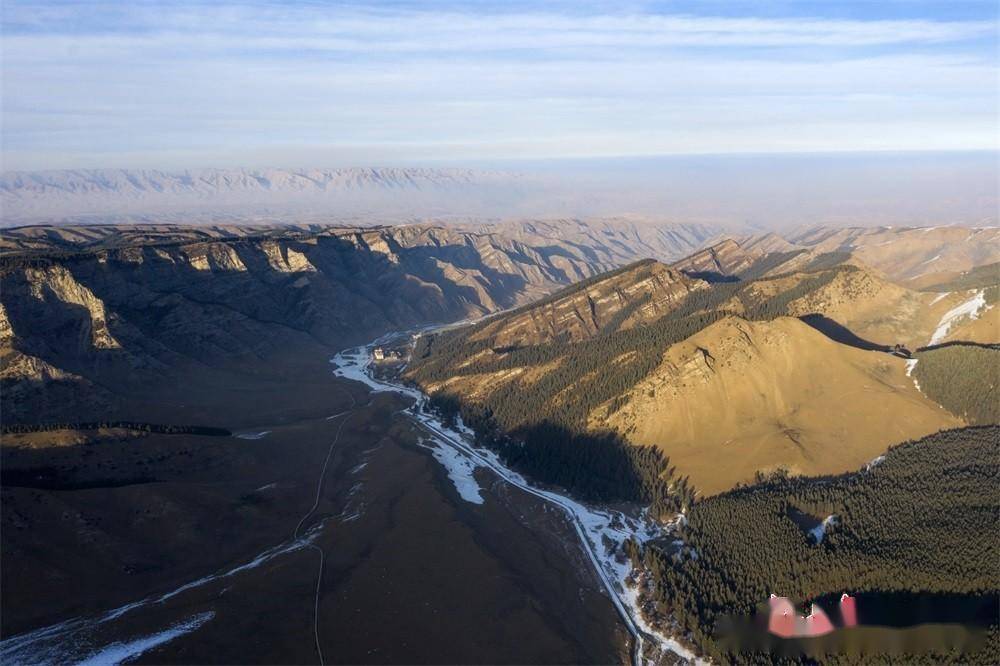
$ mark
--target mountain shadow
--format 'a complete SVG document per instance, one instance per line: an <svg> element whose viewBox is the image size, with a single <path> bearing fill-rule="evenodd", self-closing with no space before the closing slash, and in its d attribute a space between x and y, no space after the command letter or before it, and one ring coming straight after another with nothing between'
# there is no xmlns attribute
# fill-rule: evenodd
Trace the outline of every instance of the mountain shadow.
<svg viewBox="0 0 1000 666"><path fill-rule="evenodd" d="M821 333L833 341L867 351L892 351L892 346L878 344L862 338L858 336L849 329L830 318L818 313L814 313L799 317L800 320Z"/></svg>
<svg viewBox="0 0 1000 666"><path fill-rule="evenodd" d="M680 271L687 276L694 279L700 279L711 284L739 282L740 278L735 275L729 275L716 271Z"/></svg>

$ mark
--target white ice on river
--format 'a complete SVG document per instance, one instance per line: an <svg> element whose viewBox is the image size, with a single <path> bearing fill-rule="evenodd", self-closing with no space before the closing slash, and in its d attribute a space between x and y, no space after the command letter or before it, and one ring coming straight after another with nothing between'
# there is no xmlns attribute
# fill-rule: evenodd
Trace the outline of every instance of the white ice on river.
<svg viewBox="0 0 1000 666"><path fill-rule="evenodd" d="M646 621L640 610L639 591L626 582L633 569L621 546L628 537L641 544L669 533L670 527L660 525L645 513L636 518L614 510L589 506L555 491L536 487L519 474L507 468L496 453L476 446L473 431L458 420L454 427L448 427L435 415L426 411L427 396L412 387L376 379L369 373L373 344L348 350L330 360L337 366L334 372L337 376L361 382L374 391L393 391L412 397L417 402L406 412L431 432L438 447L431 453L446 468L462 499L479 504L483 502L481 490L472 473L476 467L485 467L510 484L561 508L573 524L596 573L631 634L636 638L639 654L645 641L650 641L662 652L670 652L689 662L704 663L692 652L673 638L660 632ZM442 452L449 448L453 451L446 455Z"/></svg>
<svg viewBox="0 0 1000 666"><path fill-rule="evenodd" d="M475 504L483 504L484 500L481 494L481 489L474 476L475 469L480 466L469 457L461 453L456 449L435 439L436 440L428 440L432 443L421 442L421 446L429 449L434 457L447 471L449 477L462 499Z"/></svg>
<svg viewBox="0 0 1000 666"><path fill-rule="evenodd" d="M370 349L392 336L385 336L370 345L347 350L332 359L337 376L360 382L376 392L391 391L412 397L416 404L406 412L430 432L435 446L434 457L444 466L463 499L476 504L484 503L482 491L473 474L475 468L486 468L505 481L562 509L578 534L583 549L628 630L635 638L638 654L642 654L644 643L651 643L655 650L672 653L689 662L700 662L693 653L671 637L660 633L646 622L639 609L638 590L625 583L631 572L631 566L620 545L629 537L640 543L669 534L672 527L658 524L646 515L630 516L614 510L589 506L554 491L535 487L522 476L506 467L495 452L475 447L473 431L459 422L449 429L435 415L425 412L426 396L414 388L376 380L367 372L371 363ZM99 644L107 624L149 606L161 604L188 591L260 566L272 559L308 546L316 535L312 529L309 534L266 550L244 564L197 579L165 593L150 596L91 617L80 617L0 640L0 663L77 663L88 659L92 663L114 663L132 658L178 636L195 630L212 619L212 612L196 615L155 634L137 636L111 643ZM352 520L361 514L355 507L354 513L343 520Z"/></svg>

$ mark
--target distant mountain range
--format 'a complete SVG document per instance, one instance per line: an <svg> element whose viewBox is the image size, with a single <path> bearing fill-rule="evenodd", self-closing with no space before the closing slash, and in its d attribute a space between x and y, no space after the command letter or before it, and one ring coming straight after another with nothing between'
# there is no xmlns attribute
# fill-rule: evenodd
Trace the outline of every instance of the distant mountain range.
<svg viewBox="0 0 1000 666"><path fill-rule="evenodd" d="M206 198L234 192L242 194L257 192L321 192L375 189L414 189L462 187L492 179L508 180L515 176L455 169L346 168L342 169L204 169L191 171L169 172L158 170L64 170L8 173L0 177L0 189L5 195L22 196L29 194L44 195L83 196L99 194L111 194L133 198L141 198L156 195L191 195Z"/></svg>
<svg viewBox="0 0 1000 666"><path fill-rule="evenodd" d="M293 221L320 216L386 215L407 218L415 215L484 214L522 194L527 186L524 177L511 173L450 169L406 168L346 168L338 169L207 169L173 172L154 170L105 169L26 172L10 172L0 175L0 198L5 226L32 223L66 223L92 221L144 221L150 215L158 221L216 221L253 220Z"/></svg>
<svg viewBox="0 0 1000 666"><path fill-rule="evenodd" d="M187 170L101 169L27 171L0 173L0 225L111 223L250 224L271 223L347 223L355 225L425 221L613 217L722 225L730 232L786 231L801 225L920 227L944 222L961 226L997 225L996 162L994 155L947 155L858 157L837 156L678 156L664 159L531 161L514 160L483 168L406 167L308 168L232 168Z"/></svg>

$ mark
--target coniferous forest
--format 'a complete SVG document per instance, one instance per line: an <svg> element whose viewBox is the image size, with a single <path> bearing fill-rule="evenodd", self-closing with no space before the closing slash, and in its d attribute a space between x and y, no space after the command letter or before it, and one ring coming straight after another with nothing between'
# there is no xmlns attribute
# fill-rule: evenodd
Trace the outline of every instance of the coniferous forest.
<svg viewBox="0 0 1000 666"><path fill-rule="evenodd" d="M918 361L912 372L923 392L950 411L961 416L971 423L1000 423L1000 396L997 391L1000 384L1000 347L967 343L952 343L938 347L919 351L915 357Z"/></svg>
<svg viewBox="0 0 1000 666"><path fill-rule="evenodd" d="M957 277L947 281L934 284L923 288L923 291L944 292L994 287L1000 283L1000 263L992 263L975 267Z"/></svg>
<svg viewBox="0 0 1000 666"><path fill-rule="evenodd" d="M655 448L630 446L617 433L592 431L586 422L593 409L607 402L612 410L622 405L619 398L655 369L666 349L730 315L767 321L787 314L790 303L831 282L839 272L857 270L849 265L827 268L824 261L820 269L800 273L788 288L766 297L753 286L790 277L786 275L715 284L709 288L691 292L676 308L653 323L625 329L609 327L590 339L572 343L563 341L513 348L498 348L487 329L523 312L531 306L470 326L419 338L406 377L423 386L457 376L500 372L551 365L547 372L529 386L504 383L491 392L485 401L471 401L444 390L433 394L431 405L446 414L461 414L464 422L475 430L483 443L496 450L509 464L543 482L565 487L585 499L649 502L657 513L674 511L690 502L696 492L684 478L674 478L668 457ZM564 297L594 283L595 277L546 298L542 304ZM603 278L650 263L641 262L599 277Z"/></svg>
<svg viewBox="0 0 1000 666"><path fill-rule="evenodd" d="M997 537L1000 519L1000 425L953 430L897 446L862 472L822 478L791 477L781 472L721 495L696 501L696 489L674 475L669 460L657 449L631 446L615 433L595 431L587 418L598 405L611 405L656 367L665 349L729 315L764 321L787 315L789 303L830 282L839 272L856 269L822 262L778 294L750 286L775 278L718 283L690 294L679 306L655 322L623 330L609 326L591 339L498 349L487 329L498 319L419 339L408 378L425 385L464 374L491 373L548 365L545 373L529 384L500 385L483 400L468 400L444 390L432 396L432 407L451 418L460 414L482 443L497 451L507 463L543 483L559 485L588 500L648 502L659 515L685 510L687 520L677 534L684 543L625 544L625 550L645 573L652 617L672 618L673 629L718 663L799 662L803 654L734 651L715 633L724 617L749 617L774 593L802 601L831 599L845 592L860 596L869 609L882 603L910 604L907 594L924 603L926 595L943 595L953 607L975 609L970 620L987 646L973 654L916 651L902 661L921 663L1000 663L996 610L1000 601L1000 551ZM974 423L997 423L995 348L953 345L919 352L916 377L929 395ZM865 663L872 655L809 653L805 660L823 663ZM831 515L830 525L820 541L810 532ZM945 620L916 617L916 625ZM900 658L886 654L882 662Z"/></svg>
<svg viewBox="0 0 1000 666"><path fill-rule="evenodd" d="M187 434L207 436L220 436L227 437L233 434L228 429L209 426L156 424L128 421L105 421L101 422L62 422L27 424L5 424L0 427L0 433L7 434L20 434L61 430L78 430L121 429L140 432L162 434Z"/></svg>
<svg viewBox="0 0 1000 666"><path fill-rule="evenodd" d="M850 593L877 605L882 595L906 599L930 594L949 595L958 609L971 606L981 611L976 620L988 634L987 648L973 654L932 654L916 659L919 663L1000 664L996 627L1000 610L1000 539L1000 426L979 426L947 431L895 447L864 471L827 478L793 478L780 475L698 502L690 510L679 535L696 556L675 556L673 546L650 546L637 555L649 570L658 610L675 618L681 630L705 653L722 663L770 663L771 655L726 654L714 632L724 616L748 616L773 593L803 602ZM817 523L829 516L836 516L818 544L802 517ZM926 623L943 618L914 618Z"/></svg>

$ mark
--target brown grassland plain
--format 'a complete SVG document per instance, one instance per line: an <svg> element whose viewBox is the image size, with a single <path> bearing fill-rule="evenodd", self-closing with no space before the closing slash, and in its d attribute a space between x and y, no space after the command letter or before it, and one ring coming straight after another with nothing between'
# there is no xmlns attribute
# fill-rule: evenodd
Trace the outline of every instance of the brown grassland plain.
<svg viewBox="0 0 1000 666"><path fill-rule="evenodd" d="M189 588L161 603L146 604L88 632L85 641L96 646L152 634L199 613L211 611L215 616L195 631L143 654L140 663L312 663L318 661L314 632L314 607L318 607L318 635L326 663L608 663L626 660L628 637L587 563L571 527L559 514L479 470L485 504L477 505L461 500L445 471L418 443L422 435L400 411L405 401L386 393L369 396L358 385L334 379L320 360L319 371L293 382L264 382L266 389L242 391L226 404L193 404L180 415L238 431L270 431L259 439L55 431L6 440L2 449L4 471L19 480L3 486L3 638L175 590L189 582L246 564L268 549L291 541L294 528L313 503L323 463L343 419L347 420L330 458L318 505L302 531L319 526L314 542L324 553L323 575L317 598L318 551L306 548L283 554L254 567ZM330 421L327 417L353 408L351 412Z"/></svg>

